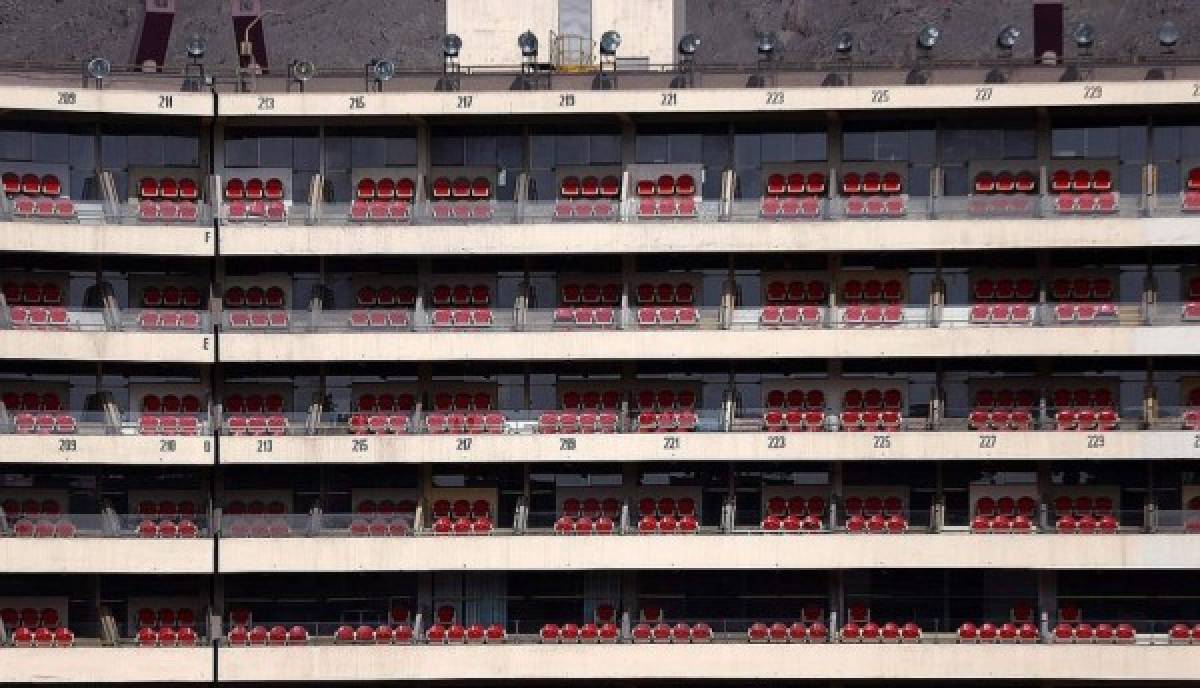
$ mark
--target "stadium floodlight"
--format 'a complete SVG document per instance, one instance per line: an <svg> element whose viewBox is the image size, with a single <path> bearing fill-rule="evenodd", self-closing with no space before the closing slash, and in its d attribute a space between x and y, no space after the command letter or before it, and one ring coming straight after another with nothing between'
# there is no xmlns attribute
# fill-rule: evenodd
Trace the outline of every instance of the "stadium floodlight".
<svg viewBox="0 0 1200 688"><path fill-rule="evenodd" d="M836 53L840 56L847 56L853 51L854 45L854 36L849 30L841 30L834 36L834 48Z"/></svg>
<svg viewBox="0 0 1200 688"><path fill-rule="evenodd" d="M444 36L442 43L443 56L446 58L458 58L462 47L462 39L456 34L451 33Z"/></svg>
<svg viewBox="0 0 1200 688"><path fill-rule="evenodd" d="M681 38L678 45L678 51L681 56L693 57L701 43L700 37L696 34L692 33L688 33Z"/></svg>
<svg viewBox="0 0 1200 688"><path fill-rule="evenodd" d="M1021 35L1021 30L1012 25L1008 25L1001 30L996 39L997 46L1006 54L1011 55L1013 50Z"/></svg>
<svg viewBox="0 0 1200 688"><path fill-rule="evenodd" d="M196 32L189 39L186 45L187 56L194 61L198 61L204 58L207 48L207 42L205 38Z"/></svg>
<svg viewBox="0 0 1200 688"><path fill-rule="evenodd" d="M937 26L931 25L927 25L918 33L916 41L918 46L923 52L927 53L933 49L940 38L941 31Z"/></svg>
<svg viewBox="0 0 1200 688"><path fill-rule="evenodd" d="M302 93L305 87L305 83L314 77L316 73L316 68L313 62L306 60L293 60L289 65L289 91L292 84L296 84Z"/></svg>
<svg viewBox="0 0 1200 688"><path fill-rule="evenodd" d="M445 35L442 40L443 64L443 74L440 86L441 90L454 91L459 90L461 83L460 79L461 73L459 62L459 57L462 46L462 39L456 34L451 33Z"/></svg>
<svg viewBox="0 0 1200 688"><path fill-rule="evenodd" d="M538 56L539 48L537 36L530 30L527 30L518 36L518 46L521 52L522 58L531 58Z"/></svg>
<svg viewBox="0 0 1200 688"><path fill-rule="evenodd" d="M768 32L758 32L756 35L756 48L760 56L769 59L776 49L778 44L778 38L775 32L772 31Z"/></svg>
<svg viewBox="0 0 1200 688"><path fill-rule="evenodd" d="M615 56L621 44L621 37L620 33L614 30L607 30L602 35L599 46L601 56Z"/></svg>
<svg viewBox="0 0 1200 688"><path fill-rule="evenodd" d="M1173 53L1175 48L1179 41L1180 37L1180 32L1177 26L1171 21L1167 21L1158 28L1156 33L1156 37L1159 44L1167 53Z"/></svg>
<svg viewBox="0 0 1200 688"><path fill-rule="evenodd" d="M111 74L111 64L108 59L101 57L94 57L84 63L84 86L87 86L89 80L95 80L97 89L103 89L103 80Z"/></svg>
<svg viewBox="0 0 1200 688"><path fill-rule="evenodd" d="M364 66L366 86L368 91L373 89L382 92L383 88L383 83L393 78L396 72L396 67L395 63L386 59L379 58L371 60Z"/></svg>
<svg viewBox="0 0 1200 688"><path fill-rule="evenodd" d="M1095 31L1093 26L1085 21L1076 26L1072 33L1073 39L1078 49L1085 52L1091 49L1095 41Z"/></svg>

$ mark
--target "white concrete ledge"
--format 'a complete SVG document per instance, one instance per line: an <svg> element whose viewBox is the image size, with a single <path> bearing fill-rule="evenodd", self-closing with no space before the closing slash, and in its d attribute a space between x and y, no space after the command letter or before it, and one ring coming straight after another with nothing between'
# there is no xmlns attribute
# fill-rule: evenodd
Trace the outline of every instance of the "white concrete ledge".
<svg viewBox="0 0 1200 688"><path fill-rule="evenodd" d="M214 460L214 441L212 437L163 437L132 435L0 435L0 463L43 464L93 464L126 465L183 466L212 465Z"/></svg>
<svg viewBox="0 0 1200 688"><path fill-rule="evenodd" d="M208 683L214 680L214 650L209 647L185 648L139 648L75 647L71 648L0 648L0 683L73 683L86 684L147 682L164 683Z"/></svg>
<svg viewBox="0 0 1200 688"><path fill-rule="evenodd" d="M683 679L766 680L832 679L837 680L1003 680L1168 681L1194 682L1200 648L1176 646L988 645L923 644L903 645L816 644L812 645L779 645L735 643L687 645L616 644L611 645L394 646L312 646L262 649L221 647L218 652L220 681L551 680Z"/></svg>
<svg viewBox="0 0 1200 688"><path fill-rule="evenodd" d="M520 332L322 333L305 334L225 332L221 336L221 359L228 362L357 361L476 361L647 360L738 359L747 360L849 358L906 358L925 359L958 357L1153 356L1200 355L1200 328L1181 326L1136 327L1083 326L1077 327L999 328L976 327L791 330L610 331L606 332L553 331Z"/></svg>
<svg viewBox="0 0 1200 688"><path fill-rule="evenodd" d="M1096 218L948 219L875 222L845 220L809 222L552 223L477 225L397 225L297 226L272 228L226 225L220 230L222 255L480 255L750 252L896 251L1070 248L1168 247L1200 245L1200 229L1192 218Z"/></svg>
<svg viewBox="0 0 1200 688"><path fill-rule="evenodd" d="M619 570L758 570L773 569L808 570L891 568L1149 570L1200 568L1200 535L1169 534L1073 535L1041 534L1003 535L956 533L889 535L799 534L557 536L553 535L426 536L410 537L228 538L220 540L219 565L222 573L269 572L422 571L486 570L491 571Z"/></svg>
<svg viewBox="0 0 1200 688"><path fill-rule="evenodd" d="M205 537L177 539L109 538L79 536L72 538L36 538L10 537L0 538L0 573L96 573L211 574L213 570L213 539Z"/></svg>
<svg viewBox="0 0 1200 688"><path fill-rule="evenodd" d="M54 223L8 222L0 224L0 250L10 252L44 252L53 253L194 256L213 257L215 249L212 227L147 224L127 225L64 224Z"/></svg>
<svg viewBox="0 0 1200 688"><path fill-rule="evenodd" d="M563 435L480 435L292 436L271 438L268 444L255 437L221 437L221 461L226 464L431 463L487 463L587 461L823 461L932 460L1097 460L1200 459L1200 433L1176 431L1128 431L1120 432L907 432L885 433L831 432L805 433L643 433Z"/></svg>
<svg viewBox="0 0 1200 688"><path fill-rule="evenodd" d="M0 358L11 360L47 360L204 363L214 363L214 336L209 333L117 332L95 331L58 331L0 330Z"/></svg>

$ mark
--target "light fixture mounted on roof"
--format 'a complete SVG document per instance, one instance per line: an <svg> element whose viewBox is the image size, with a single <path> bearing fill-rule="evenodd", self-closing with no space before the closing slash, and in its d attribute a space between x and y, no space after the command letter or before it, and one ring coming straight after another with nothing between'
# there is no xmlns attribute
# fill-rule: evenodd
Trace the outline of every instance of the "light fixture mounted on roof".
<svg viewBox="0 0 1200 688"><path fill-rule="evenodd" d="M382 92L384 82L391 80L395 75L396 71L396 67L395 63L388 59L377 58L370 61L364 65L364 75L366 90L373 91Z"/></svg>
<svg viewBox="0 0 1200 688"><path fill-rule="evenodd" d="M756 35L756 48L759 55L768 59L775 52L778 42L777 34L772 31L767 32L758 32Z"/></svg>
<svg viewBox="0 0 1200 688"><path fill-rule="evenodd" d="M610 29L605 31L602 35L599 44L599 72L594 83L594 88L602 90L615 89L617 84L617 53L622 41L622 37L618 31Z"/></svg>
<svg viewBox="0 0 1200 688"><path fill-rule="evenodd" d="M549 89L551 76L549 71L542 68L539 64L539 42L537 36L530 30L526 30L518 36L517 43L522 56L521 71L521 86L526 89L535 89L543 87L541 75L545 74L544 87Z"/></svg>
<svg viewBox="0 0 1200 688"><path fill-rule="evenodd" d="M189 59L184 68L184 81L181 90L189 92L199 92L207 82L203 60L207 50L207 40L198 33L193 33L186 43L186 54Z"/></svg>
<svg viewBox="0 0 1200 688"><path fill-rule="evenodd" d="M1078 50L1083 55L1089 55L1092 48L1095 42L1095 29L1090 23L1082 22L1076 26L1072 33L1072 37Z"/></svg>
<svg viewBox="0 0 1200 688"><path fill-rule="evenodd" d="M937 26L931 25L927 25L921 29L917 36L916 40L917 46L924 54L928 54L936 45L941 35L941 31Z"/></svg>
<svg viewBox="0 0 1200 688"><path fill-rule="evenodd" d="M771 87L775 85L775 79L774 60L778 45L778 35L772 31L767 32L757 32L755 38L757 55L756 68L751 84L756 87Z"/></svg>
<svg viewBox="0 0 1200 688"><path fill-rule="evenodd" d="M90 81L95 81L96 89L103 89L103 82L111 73L111 65L110 61L102 57L94 57L84 63L83 68L83 85L86 89Z"/></svg>
<svg viewBox="0 0 1200 688"><path fill-rule="evenodd" d="M848 30L841 30L834 36L834 49L839 58L848 59L854 48L854 35Z"/></svg>
<svg viewBox="0 0 1200 688"><path fill-rule="evenodd" d="M460 87L461 67L459 61L459 57L462 47L462 39L456 34L451 33L444 36L441 43L442 44L443 62L442 79L439 85L440 90L447 91L458 91Z"/></svg>
<svg viewBox="0 0 1200 688"><path fill-rule="evenodd" d="M1174 53L1176 47L1180 39L1181 34L1178 28L1173 22L1168 20L1159 27L1156 33L1156 38L1164 53L1169 54Z"/></svg>
<svg viewBox="0 0 1200 688"><path fill-rule="evenodd" d="M203 59L206 53L207 47L207 42L205 38L198 33L194 33L187 42L186 47L187 56L191 59L197 61Z"/></svg>
<svg viewBox="0 0 1200 688"><path fill-rule="evenodd" d="M1008 25L1001 30L997 37L996 42L1004 55L1011 56L1016 45L1021 35L1020 29L1012 25Z"/></svg>
<svg viewBox="0 0 1200 688"><path fill-rule="evenodd" d="M607 30L602 35L599 46L601 56L615 56L621 44L621 34L615 30Z"/></svg>
<svg viewBox="0 0 1200 688"><path fill-rule="evenodd" d="M538 40L535 34L531 30L527 30L518 36L518 46L523 58L537 57L539 50Z"/></svg>
<svg viewBox="0 0 1200 688"><path fill-rule="evenodd" d="M679 54L679 78L675 80L677 86L682 88L693 87L695 83L695 54L701 43L701 39L696 33L687 33L680 40L677 47Z"/></svg>
<svg viewBox="0 0 1200 688"><path fill-rule="evenodd" d="M451 33L444 36L442 42L443 56L449 58L458 58L462 47L462 39L456 34Z"/></svg>
<svg viewBox="0 0 1200 688"><path fill-rule="evenodd" d="M295 84L300 92L304 92L306 82L313 78L316 74L316 68L313 62L306 60L294 60L289 64L288 71L288 90L290 91L293 84Z"/></svg>

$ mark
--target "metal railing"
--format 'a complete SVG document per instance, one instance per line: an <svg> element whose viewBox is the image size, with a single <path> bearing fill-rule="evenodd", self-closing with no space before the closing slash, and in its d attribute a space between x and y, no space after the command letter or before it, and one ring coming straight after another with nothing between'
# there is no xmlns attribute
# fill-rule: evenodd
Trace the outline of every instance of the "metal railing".
<svg viewBox="0 0 1200 688"><path fill-rule="evenodd" d="M184 539L209 536L208 524L209 520L207 514L197 514L166 516L149 516L137 514L119 514L107 511L96 514L34 514L0 515L0 536L22 538L56 539L81 538Z"/></svg>

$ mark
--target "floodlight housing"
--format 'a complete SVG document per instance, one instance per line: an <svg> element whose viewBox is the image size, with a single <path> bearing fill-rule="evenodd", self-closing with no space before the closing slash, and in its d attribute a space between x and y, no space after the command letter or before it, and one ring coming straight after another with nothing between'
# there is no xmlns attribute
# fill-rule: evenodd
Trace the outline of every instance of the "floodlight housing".
<svg viewBox="0 0 1200 688"><path fill-rule="evenodd" d="M462 39L456 34L451 33L444 36L442 43L443 53L444 57L455 58L459 56L462 45Z"/></svg>
<svg viewBox="0 0 1200 688"><path fill-rule="evenodd" d="M1093 26L1086 22L1082 22L1076 26L1072 33L1073 39L1078 49L1089 49L1094 45L1095 39L1095 31Z"/></svg>
<svg viewBox="0 0 1200 688"><path fill-rule="evenodd" d="M600 54L608 56L615 56L621 43L621 37L620 33L614 30L607 30L602 35L599 46Z"/></svg>
<svg viewBox="0 0 1200 688"><path fill-rule="evenodd" d="M771 31L769 32L758 32L756 35L756 45L758 53L762 56L769 56L776 50L778 39L776 32Z"/></svg>
<svg viewBox="0 0 1200 688"><path fill-rule="evenodd" d="M296 81L305 82L311 79L316 74L316 68L313 62L306 60L297 60L292 62L291 67L292 76Z"/></svg>
<svg viewBox="0 0 1200 688"><path fill-rule="evenodd" d="M835 52L845 55L853 51L854 43L854 36L849 30L841 30L835 35L834 42L834 46Z"/></svg>
<svg viewBox="0 0 1200 688"><path fill-rule="evenodd" d="M933 49L940 38L941 32L937 26L931 25L927 25L918 33L916 41L919 48L924 51L929 51Z"/></svg>
<svg viewBox="0 0 1200 688"><path fill-rule="evenodd" d="M394 62L386 59L373 59L370 64L370 70L373 78L379 81L387 81L393 78L396 72L396 66Z"/></svg>
<svg viewBox="0 0 1200 688"><path fill-rule="evenodd" d="M1180 38L1180 32L1177 26L1171 21L1167 21L1160 26L1155 34L1159 45L1164 48L1171 49L1177 45Z"/></svg>
<svg viewBox="0 0 1200 688"><path fill-rule="evenodd" d="M188 57L194 60L200 60L205 56L207 48L207 42L204 37L197 33L192 35L187 42L186 46L186 50Z"/></svg>
<svg viewBox="0 0 1200 688"><path fill-rule="evenodd" d="M535 34L531 30L527 30L518 37L518 45L523 57L536 57L538 54L538 40Z"/></svg>
<svg viewBox="0 0 1200 688"><path fill-rule="evenodd" d="M681 55L688 56L693 56L701 43L700 37L696 34L692 33L688 33L681 38L678 45L678 51Z"/></svg>
<svg viewBox="0 0 1200 688"><path fill-rule="evenodd" d="M101 80L108 77L111 73L111 65L110 61L102 57L94 57L87 62L86 67L87 74L94 79Z"/></svg>
<svg viewBox="0 0 1200 688"><path fill-rule="evenodd" d="M1003 50L1008 51L1012 51L1021 35L1020 29L1012 25L1008 25L1001 30L997 37L997 46Z"/></svg>

